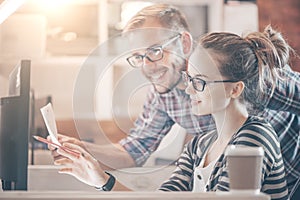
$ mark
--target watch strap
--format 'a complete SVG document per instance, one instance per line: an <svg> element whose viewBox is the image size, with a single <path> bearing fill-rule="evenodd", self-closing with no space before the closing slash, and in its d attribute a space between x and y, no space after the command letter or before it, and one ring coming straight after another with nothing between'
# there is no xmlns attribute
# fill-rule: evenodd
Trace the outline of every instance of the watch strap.
<svg viewBox="0 0 300 200"><path fill-rule="evenodd" d="M109 179L107 181L103 186L99 188L100 187L96 187L95 186L96 190L103 191L111 191L115 184L116 179L115 178L113 175L106 171L105 172L108 176L109 174Z"/></svg>

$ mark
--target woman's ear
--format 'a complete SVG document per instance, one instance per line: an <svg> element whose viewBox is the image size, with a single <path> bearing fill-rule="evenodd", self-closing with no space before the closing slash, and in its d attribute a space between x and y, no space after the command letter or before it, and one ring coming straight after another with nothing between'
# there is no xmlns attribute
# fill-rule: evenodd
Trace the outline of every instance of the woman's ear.
<svg viewBox="0 0 300 200"><path fill-rule="evenodd" d="M243 81L239 81L235 83L234 84L234 85L231 91L231 97L234 98L238 98L242 93L244 89L245 85Z"/></svg>
<svg viewBox="0 0 300 200"><path fill-rule="evenodd" d="M183 48L183 53L188 56L192 53L192 47L193 49L192 44L193 44L192 39L193 41L191 34L189 32L185 31L183 32L182 32L181 36L181 40Z"/></svg>

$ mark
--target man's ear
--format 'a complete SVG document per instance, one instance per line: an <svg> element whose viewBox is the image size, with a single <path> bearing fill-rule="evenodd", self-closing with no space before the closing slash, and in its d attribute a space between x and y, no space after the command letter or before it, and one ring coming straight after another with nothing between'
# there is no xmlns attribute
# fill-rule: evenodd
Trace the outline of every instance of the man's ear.
<svg viewBox="0 0 300 200"><path fill-rule="evenodd" d="M231 97L234 98L238 98L242 93L244 89L245 85L243 81L239 81L235 83L234 84L234 85L231 91Z"/></svg>
<svg viewBox="0 0 300 200"><path fill-rule="evenodd" d="M188 56L192 53L192 43L193 45L192 39L193 41L192 37L190 33L186 31L185 31L183 32L182 32L181 36L181 40L183 48L183 53Z"/></svg>

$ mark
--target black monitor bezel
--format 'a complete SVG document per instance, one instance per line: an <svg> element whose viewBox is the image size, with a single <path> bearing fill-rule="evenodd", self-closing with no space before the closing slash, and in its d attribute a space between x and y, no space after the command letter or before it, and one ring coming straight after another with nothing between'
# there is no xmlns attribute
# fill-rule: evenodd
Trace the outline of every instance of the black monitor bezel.
<svg viewBox="0 0 300 200"><path fill-rule="evenodd" d="M28 147L28 141L30 122L30 70L31 64L30 60L22 60L12 71L9 78L9 87L16 85L16 81L20 82L16 89L20 92L12 92L6 97L2 97L0 102L1 106L0 133L0 178L2 181L2 186L3 190L27 190ZM12 76L19 76L17 78Z"/></svg>

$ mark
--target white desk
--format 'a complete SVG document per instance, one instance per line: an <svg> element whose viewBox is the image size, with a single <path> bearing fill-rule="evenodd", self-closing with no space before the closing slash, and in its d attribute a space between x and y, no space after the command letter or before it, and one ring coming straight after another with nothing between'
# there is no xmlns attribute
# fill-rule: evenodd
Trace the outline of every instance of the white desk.
<svg viewBox="0 0 300 200"><path fill-rule="evenodd" d="M211 192L205 193L179 192L162 192L154 191L160 184L160 182L168 178L174 167L167 167L158 169L152 168L132 168L124 169L121 171L115 171L113 172L121 182L125 181L127 185L136 190L135 192L97 192L94 188L84 184L77 180L73 177L68 175L58 174L58 167L52 166L29 166L28 191L0 191L0 200L34 200L38 199L47 200L92 200L96 199L103 200L127 200L131 199L135 200L163 200L167 199L174 200L193 200L197 199L204 200L204 199L213 200L270 200L269 196L262 194L234 194L227 192L219 192L215 193Z"/></svg>
<svg viewBox="0 0 300 200"><path fill-rule="evenodd" d="M69 192L54 192L56 191L48 192L36 192L32 191L30 192L6 192L0 193L0 200L34 200L38 199L47 200L93 200L97 199L100 200L197 200L234 200L270 200L269 196L263 194L251 195L239 194L221 193L202 193L180 192Z"/></svg>
<svg viewBox="0 0 300 200"><path fill-rule="evenodd" d="M28 191L44 191L48 190L53 191L96 191L93 187L87 185L79 181L72 176L58 173L59 166L47 165L33 165L28 167ZM141 167L129 168L113 171L112 174L122 183L131 189L135 191L155 191L161 184L161 183L169 178L175 166L171 166L169 167Z"/></svg>

